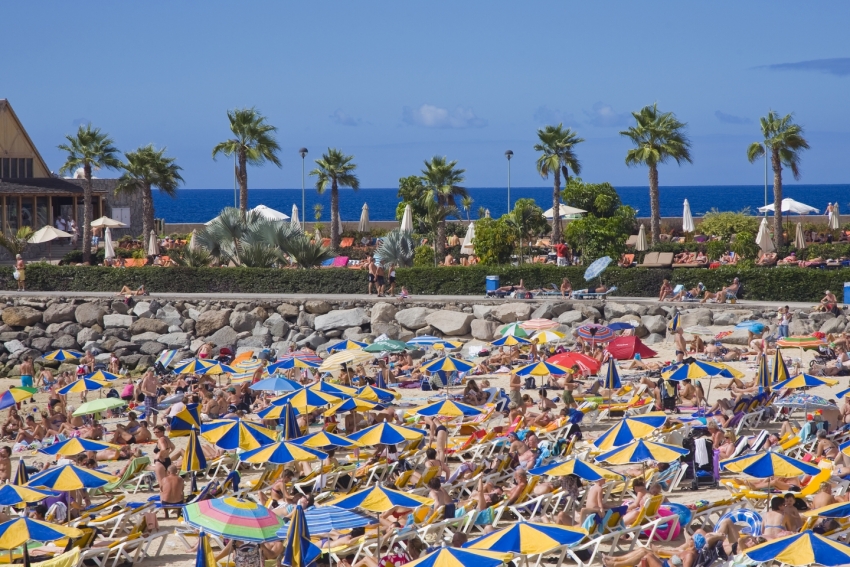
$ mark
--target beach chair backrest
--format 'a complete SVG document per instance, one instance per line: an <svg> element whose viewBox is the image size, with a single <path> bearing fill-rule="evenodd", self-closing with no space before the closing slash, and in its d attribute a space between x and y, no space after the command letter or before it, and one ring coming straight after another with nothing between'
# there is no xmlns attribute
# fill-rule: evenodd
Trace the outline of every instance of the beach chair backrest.
<svg viewBox="0 0 850 567"><path fill-rule="evenodd" d="M411 469L402 473L396 480L395 485L397 489L401 490L405 488L413 473Z"/></svg>
<svg viewBox="0 0 850 567"><path fill-rule="evenodd" d="M417 482L417 487L422 487L427 485L433 478L437 476L441 469L437 466L433 466L427 468L423 473L420 478L418 484Z"/></svg>
<svg viewBox="0 0 850 567"><path fill-rule="evenodd" d="M813 477L809 482L796 496L805 498L805 497L814 495L819 491L824 482L826 482L831 478L832 470L828 468L824 468L823 470Z"/></svg>

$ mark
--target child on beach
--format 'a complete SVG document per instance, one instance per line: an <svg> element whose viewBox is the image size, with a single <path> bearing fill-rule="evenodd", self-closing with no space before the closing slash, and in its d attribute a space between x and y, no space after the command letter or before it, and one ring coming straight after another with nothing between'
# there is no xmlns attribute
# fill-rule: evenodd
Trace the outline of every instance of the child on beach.
<svg viewBox="0 0 850 567"><path fill-rule="evenodd" d="M409 297L409 293L406 287L407 286L402 286L401 292L400 293L397 299L401 302L408 298Z"/></svg>

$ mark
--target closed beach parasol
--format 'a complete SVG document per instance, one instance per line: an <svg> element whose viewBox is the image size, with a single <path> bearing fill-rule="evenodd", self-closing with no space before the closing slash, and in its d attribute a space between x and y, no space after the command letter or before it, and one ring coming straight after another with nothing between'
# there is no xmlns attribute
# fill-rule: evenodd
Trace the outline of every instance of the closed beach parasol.
<svg viewBox="0 0 850 567"><path fill-rule="evenodd" d="M467 230L461 245L461 254L470 255L474 253L475 227L475 223L469 223Z"/></svg>
<svg viewBox="0 0 850 567"><path fill-rule="evenodd" d="M257 464L268 463L275 465L282 465L294 462L306 462L327 459L327 454L319 450L286 441L282 441L242 453L239 457L241 461Z"/></svg>
<svg viewBox="0 0 850 567"><path fill-rule="evenodd" d="M361 214L359 223L358 228L358 232L365 233L369 232L369 208L367 203L364 204L361 210Z"/></svg>
<svg viewBox="0 0 850 567"><path fill-rule="evenodd" d="M405 564L410 567L465 567L473 565L477 567L500 567L504 565L504 553L478 550L469 550L450 547L437 548L437 550Z"/></svg>
<svg viewBox="0 0 850 567"><path fill-rule="evenodd" d="M646 414L623 419L603 433L600 437L593 441L593 445L600 450L607 451L627 444L639 439L647 437L667 422L667 416L662 412L654 412Z"/></svg>
<svg viewBox="0 0 850 567"><path fill-rule="evenodd" d="M201 433L203 438L221 448L230 451L238 449L251 450L275 442L277 436L276 432L257 423L238 419L222 419L212 421L201 425Z"/></svg>
<svg viewBox="0 0 850 567"><path fill-rule="evenodd" d="M761 221L760 226L755 241L764 253L769 253L774 251L775 247L769 233L768 222L766 217L763 217Z"/></svg>
<svg viewBox="0 0 850 567"><path fill-rule="evenodd" d="M111 228L106 228L104 236L104 259L112 259L116 257L112 240L111 232Z"/></svg>
<svg viewBox="0 0 850 567"><path fill-rule="evenodd" d="M412 441L424 437L425 433L421 430L382 422L347 436L351 439L358 442L365 446L374 446L379 444L388 445L401 443L407 441Z"/></svg>
<svg viewBox="0 0 850 567"><path fill-rule="evenodd" d="M72 350L59 349L45 354L41 357L45 360L54 361L79 360L83 355L83 353L78 351Z"/></svg>
<svg viewBox="0 0 850 567"><path fill-rule="evenodd" d="M833 205L833 209L830 215L829 220L829 228L832 230L840 230L840 222L839 203L835 202Z"/></svg>
<svg viewBox="0 0 850 567"><path fill-rule="evenodd" d="M215 555L212 551L209 535L202 529L198 532L198 538L197 551L195 555L195 562L194 567L217 567L217 563L215 559Z"/></svg>
<svg viewBox="0 0 850 567"><path fill-rule="evenodd" d="M197 245L196 238L197 234L196 229L193 229L192 234L191 232L188 248L193 251L197 249L198 243Z"/></svg>
<svg viewBox="0 0 850 567"><path fill-rule="evenodd" d="M116 449L120 448L116 445L100 441L81 438L71 438L64 441L39 449L40 452L49 455L74 456L89 451L98 451L106 449Z"/></svg>
<svg viewBox="0 0 850 567"><path fill-rule="evenodd" d="M196 431L192 430L189 435L189 438L180 467L181 472L192 472L194 478L194 473L206 469L207 465L206 458L201 445L200 437Z"/></svg>
<svg viewBox="0 0 850 567"><path fill-rule="evenodd" d="M689 453L687 449L680 447L640 439L624 446L613 449L596 457L596 461L604 461L614 465L637 464L652 461L666 463L672 462Z"/></svg>
<svg viewBox="0 0 850 567"><path fill-rule="evenodd" d="M528 471L532 475L565 476L575 475L584 480L590 482L594 482L603 478L610 480L623 480L624 476L620 474L601 467L593 463L572 457L565 461L548 464Z"/></svg>
<svg viewBox="0 0 850 567"><path fill-rule="evenodd" d="M537 319L533 319L519 323L520 327L528 331L538 331L554 329L561 325L556 320L544 319L539 318Z"/></svg>
<svg viewBox="0 0 850 567"><path fill-rule="evenodd" d="M300 221L300 217L299 210L296 204L293 204L291 217L290 222L291 227L300 231L302 228Z"/></svg>
<svg viewBox="0 0 850 567"><path fill-rule="evenodd" d="M302 505L298 504L289 522L283 548L283 554L280 560L282 567L307 567L315 564L322 550L311 542L309 530Z"/></svg>
<svg viewBox="0 0 850 567"><path fill-rule="evenodd" d="M413 227L412 210L410 204L406 205L404 210L402 219L400 223L400 230L409 234L413 232Z"/></svg>
<svg viewBox="0 0 850 567"><path fill-rule="evenodd" d="M581 527L577 527L521 521L500 530L482 536L465 544L464 548L529 555L547 553L559 547L576 544L586 537L587 531Z"/></svg>
<svg viewBox="0 0 850 567"><path fill-rule="evenodd" d="M799 250L802 250L806 248L806 242L803 231L801 223L797 223L794 242L794 247Z"/></svg>
<svg viewBox="0 0 850 567"><path fill-rule="evenodd" d="M459 417L480 415L484 413L480 408L449 400L440 401L417 408L413 411L420 415L431 417L437 416L454 417Z"/></svg>
<svg viewBox="0 0 850 567"><path fill-rule="evenodd" d="M690 233L695 231L695 227L690 206L688 201L687 199L684 200L683 217L683 232Z"/></svg>
<svg viewBox="0 0 850 567"><path fill-rule="evenodd" d="M159 256L159 244L157 236L154 230L151 230L148 241L147 252L148 256Z"/></svg>
<svg viewBox="0 0 850 567"><path fill-rule="evenodd" d="M639 230L638 235L637 242L635 246L636 251L644 251L648 249L648 244L646 234L645 225L641 224Z"/></svg>
<svg viewBox="0 0 850 567"><path fill-rule="evenodd" d="M600 276L612 261L611 257L603 256L589 265L584 274L584 278L587 282Z"/></svg>
<svg viewBox="0 0 850 567"><path fill-rule="evenodd" d="M756 382L761 390L767 390L771 387L770 380L770 373L768 367L766 354L763 353L758 356Z"/></svg>
<svg viewBox="0 0 850 567"><path fill-rule="evenodd" d="M189 504L184 507L184 516L186 523L192 526L223 537L241 541L261 543L278 539L276 533L283 525L282 520L269 509L250 500L233 497L224 497Z"/></svg>
<svg viewBox="0 0 850 567"><path fill-rule="evenodd" d="M117 477L94 470L78 467L74 465L62 465L64 466L51 468L33 477L27 482L28 487L44 488L66 492L82 489L97 488L118 480Z"/></svg>
<svg viewBox="0 0 850 567"><path fill-rule="evenodd" d="M801 567L813 565L820 565L826 567L831 567L850 564L850 546L829 539L815 533L810 530L806 530L757 545L743 552L748 559L760 564L766 564L772 561L785 565Z"/></svg>

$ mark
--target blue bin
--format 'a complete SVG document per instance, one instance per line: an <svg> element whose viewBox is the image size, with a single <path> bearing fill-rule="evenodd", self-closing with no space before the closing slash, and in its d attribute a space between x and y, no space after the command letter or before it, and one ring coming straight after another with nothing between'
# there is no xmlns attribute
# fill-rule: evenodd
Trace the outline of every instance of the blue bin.
<svg viewBox="0 0 850 567"><path fill-rule="evenodd" d="M844 303L848 305L850 305L850 282L845 282L844 285Z"/></svg>
<svg viewBox="0 0 850 567"><path fill-rule="evenodd" d="M500 286L500 277L496 275L492 276L486 276L486 291L491 292L495 292ZM845 295L847 292L845 290Z"/></svg>

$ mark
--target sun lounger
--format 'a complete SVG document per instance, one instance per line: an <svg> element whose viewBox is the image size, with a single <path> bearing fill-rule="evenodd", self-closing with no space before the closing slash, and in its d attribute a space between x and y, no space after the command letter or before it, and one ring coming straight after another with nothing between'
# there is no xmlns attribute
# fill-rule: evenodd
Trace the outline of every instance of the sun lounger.
<svg viewBox="0 0 850 567"><path fill-rule="evenodd" d="M138 492L147 477L147 467L151 465L151 459L147 456L134 458L127 467L122 475L117 481L107 484L100 488L92 490L92 495L107 493L121 490L127 493L126 487L133 486L132 494Z"/></svg>
<svg viewBox="0 0 850 567"><path fill-rule="evenodd" d="M354 246L354 238L352 237L346 237L341 239L340 243L340 247L343 248L349 248Z"/></svg>
<svg viewBox="0 0 850 567"><path fill-rule="evenodd" d="M617 290L616 285L603 293L596 293L582 292L574 291L572 295L573 299L596 299L605 300L607 296L611 294Z"/></svg>
<svg viewBox="0 0 850 567"><path fill-rule="evenodd" d="M644 257L644 261L638 267L647 267L668 268L672 267L673 263L674 254L666 252L650 252Z"/></svg>

